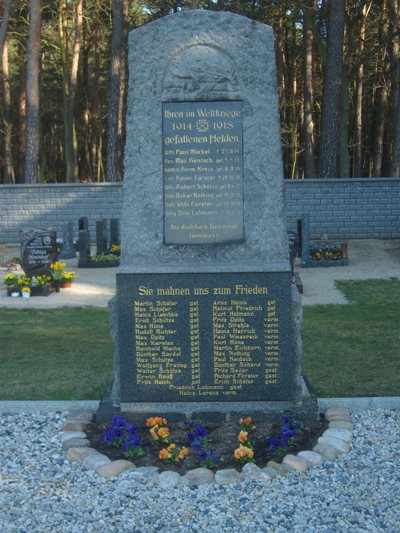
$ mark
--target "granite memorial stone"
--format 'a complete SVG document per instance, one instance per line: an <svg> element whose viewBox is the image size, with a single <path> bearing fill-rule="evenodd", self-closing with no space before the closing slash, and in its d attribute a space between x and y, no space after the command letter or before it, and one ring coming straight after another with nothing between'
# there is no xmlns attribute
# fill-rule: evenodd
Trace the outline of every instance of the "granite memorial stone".
<svg viewBox="0 0 400 533"><path fill-rule="evenodd" d="M31 228L20 231L21 249L20 254L21 262L21 266L27 276L37 276L49 272L50 264L57 260L58 254L58 248L56 236L56 231L49 229L50 230L43 229Z"/></svg>
<svg viewBox="0 0 400 533"><path fill-rule="evenodd" d="M273 34L270 26L230 13L192 10L172 15L133 30L129 39L130 84L129 89L121 229L121 265L117 272L117 294L111 305L111 328L116 346L113 400L124 411L182 408L186 411L229 409L244 409L247 413L256 402L265 409L274 404L276 409L292 406L302 399L300 368L301 344L300 334L301 306L296 288L292 286L285 221L279 115Z"/></svg>
<svg viewBox="0 0 400 533"><path fill-rule="evenodd" d="M71 220L63 226L62 239L62 246L61 251L59 257L61 259L68 259L76 257L76 252L73 239L73 224Z"/></svg>
<svg viewBox="0 0 400 533"><path fill-rule="evenodd" d="M107 249L107 221L105 220L97 220L96 223L96 253L97 255L101 255L105 253Z"/></svg>

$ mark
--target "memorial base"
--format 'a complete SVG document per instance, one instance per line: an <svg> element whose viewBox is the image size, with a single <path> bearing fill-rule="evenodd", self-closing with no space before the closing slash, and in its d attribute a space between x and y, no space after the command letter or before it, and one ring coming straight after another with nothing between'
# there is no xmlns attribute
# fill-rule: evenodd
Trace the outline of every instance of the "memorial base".
<svg viewBox="0 0 400 533"><path fill-rule="evenodd" d="M302 396L299 402L283 401L259 401L237 402L124 402L117 406L110 396L102 401L96 414L96 422L101 423L109 423L112 417L116 415L126 416L135 423L143 424L145 419L150 416L162 416L174 422L187 421L199 418L206 422L215 423L235 420L241 416L250 416L255 420L268 414L286 414L292 417L308 417L315 421L319 416L318 403L317 399L310 391L305 380L301 377Z"/></svg>

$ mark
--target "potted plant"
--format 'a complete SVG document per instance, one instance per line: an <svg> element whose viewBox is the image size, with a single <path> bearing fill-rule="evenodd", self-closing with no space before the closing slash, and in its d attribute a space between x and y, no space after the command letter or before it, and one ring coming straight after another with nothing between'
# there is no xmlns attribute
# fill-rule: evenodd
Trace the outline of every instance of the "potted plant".
<svg viewBox="0 0 400 533"><path fill-rule="evenodd" d="M25 286L23 287L22 288L22 297L26 299L31 297L31 288L26 286Z"/></svg>
<svg viewBox="0 0 400 533"><path fill-rule="evenodd" d="M31 288L31 296L48 296L50 292L50 285L52 281L52 277L45 274L32 277Z"/></svg>
<svg viewBox="0 0 400 533"><path fill-rule="evenodd" d="M61 262L57 261L55 262L50 264L50 269L52 276L55 288L55 292L59 292L60 290L61 284L65 271L64 272L65 265L66 264Z"/></svg>
<svg viewBox="0 0 400 533"><path fill-rule="evenodd" d="M18 285L18 279L17 274L13 273L8 273L10 274L6 274L3 278L3 283L6 285L7 289L7 296L11 296L12 293L16 293L16 292L20 293L20 288Z"/></svg>
<svg viewBox="0 0 400 533"><path fill-rule="evenodd" d="M63 274L63 276L61 282L61 288L70 288L75 278L75 272L71 272L65 271Z"/></svg>

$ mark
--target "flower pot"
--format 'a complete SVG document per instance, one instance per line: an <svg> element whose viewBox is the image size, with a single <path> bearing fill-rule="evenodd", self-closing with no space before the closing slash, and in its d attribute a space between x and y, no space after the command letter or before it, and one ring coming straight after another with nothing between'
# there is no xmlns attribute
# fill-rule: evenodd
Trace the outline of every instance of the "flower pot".
<svg viewBox="0 0 400 533"><path fill-rule="evenodd" d="M7 287L7 296L11 296L16 293L17 293L19 297L21 294L21 288L19 287Z"/></svg>
<svg viewBox="0 0 400 533"><path fill-rule="evenodd" d="M72 286L72 282L61 282L61 288L65 289L66 288L71 288Z"/></svg>
<svg viewBox="0 0 400 533"><path fill-rule="evenodd" d="M61 284L61 280L54 280L54 284L55 292L58 293L60 292Z"/></svg>
<svg viewBox="0 0 400 533"><path fill-rule="evenodd" d="M22 296L25 300L26 299L30 298L31 294L30 291L28 292L22 292Z"/></svg>

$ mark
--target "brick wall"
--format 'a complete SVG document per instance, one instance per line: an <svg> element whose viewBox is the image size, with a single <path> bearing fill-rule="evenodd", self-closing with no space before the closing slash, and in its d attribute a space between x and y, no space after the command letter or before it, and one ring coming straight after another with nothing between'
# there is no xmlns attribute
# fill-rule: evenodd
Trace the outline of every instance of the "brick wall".
<svg viewBox="0 0 400 533"><path fill-rule="evenodd" d="M304 213L309 212L312 238L317 238L326 233L330 239L385 238L400 238L400 178L380 178L378 179L353 179L289 180L285 181L285 187L288 228L295 229L297 220ZM121 184L103 184L21 185L0 185L0 243L19 243L19 229L26 227L51 227L61 233L63 223L73 220L75 224L75 231L78 232L78 219L82 216L88 217L93 241L95 237L95 221L99 219L119 218L121 213L122 195Z"/></svg>

